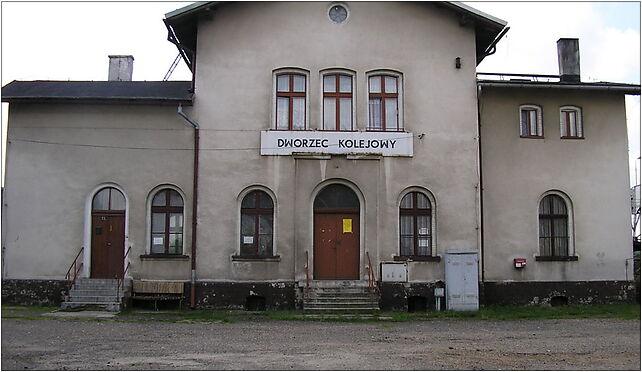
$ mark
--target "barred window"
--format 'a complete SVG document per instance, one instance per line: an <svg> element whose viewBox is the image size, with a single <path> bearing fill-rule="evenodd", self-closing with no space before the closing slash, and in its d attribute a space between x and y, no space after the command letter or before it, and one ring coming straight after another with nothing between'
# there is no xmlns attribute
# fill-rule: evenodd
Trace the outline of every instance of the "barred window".
<svg viewBox="0 0 642 372"><path fill-rule="evenodd" d="M541 256L550 257L564 257L569 256L569 216L567 206L563 198L558 195L551 194L544 197L541 201L539 207L539 247Z"/></svg>
<svg viewBox="0 0 642 372"><path fill-rule="evenodd" d="M425 194L418 192L410 192L403 197L400 204L400 256L404 257L417 256L432 256L433 237L432 228L432 207L429 199Z"/></svg>

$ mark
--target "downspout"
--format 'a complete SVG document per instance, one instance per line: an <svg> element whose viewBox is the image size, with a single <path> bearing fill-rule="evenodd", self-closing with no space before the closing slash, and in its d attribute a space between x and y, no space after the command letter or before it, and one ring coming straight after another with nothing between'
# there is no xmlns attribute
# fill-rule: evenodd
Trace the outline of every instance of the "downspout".
<svg viewBox="0 0 642 372"><path fill-rule="evenodd" d="M482 286L485 280L485 270L484 247L484 229L483 196L483 182L482 159L481 129L481 105L482 87L478 85L477 88L477 106L478 128L478 159L479 163L478 167L479 171L479 201L480 215L479 219L480 233L480 252L481 274Z"/></svg>
<svg viewBox="0 0 642 372"><path fill-rule="evenodd" d="M189 123L194 129L194 158L193 162L194 166L193 171L193 203L192 230L191 263L190 296L190 308L194 309L196 301L196 293L195 289L196 285L196 254L197 232L197 225L198 189L198 180L199 138L199 131L200 127L198 123L191 119L183 112L182 105L179 105L176 113Z"/></svg>

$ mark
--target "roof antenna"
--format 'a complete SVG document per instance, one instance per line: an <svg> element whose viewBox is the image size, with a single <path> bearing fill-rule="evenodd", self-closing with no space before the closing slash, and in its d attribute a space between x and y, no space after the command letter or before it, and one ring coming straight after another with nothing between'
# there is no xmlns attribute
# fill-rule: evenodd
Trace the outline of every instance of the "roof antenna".
<svg viewBox="0 0 642 372"><path fill-rule="evenodd" d="M181 54L179 53L173 62L169 69L165 75L163 79L163 81L168 81L168 80L180 61Z"/></svg>

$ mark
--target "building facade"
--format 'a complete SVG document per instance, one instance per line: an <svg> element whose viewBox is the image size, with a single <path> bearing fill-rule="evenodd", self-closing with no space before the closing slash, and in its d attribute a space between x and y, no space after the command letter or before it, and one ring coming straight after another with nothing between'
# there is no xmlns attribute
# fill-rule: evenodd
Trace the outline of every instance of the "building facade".
<svg viewBox="0 0 642 372"><path fill-rule="evenodd" d="M184 282L184 297L194 307L244 307L250 298L262 298L268 308L298 308L310 283L334 283L340 286L374 286L382 309L404 309L417 296L432 304L435 287L448 287L446 256L472 251L481 303L546 303L556 296L572 302L628 300L631 283L625 272L625 260L632 256L628 223L628 172L624 94L639 94L639 85L583 83L565 71L552 83L478 80L475 68L507 30L505 22L458 3L291 3L196 3L166 15L169 36L194 74L193 82L131 82L130 57L113 56L114 74L107 82L13 82L2 88L3 101L10 103L6 177L3 209L3 301L59 303L68 287L68 268L82 278L123 278L137 282ZM388 267L403 271L402 279L386 277Z"/></svg>

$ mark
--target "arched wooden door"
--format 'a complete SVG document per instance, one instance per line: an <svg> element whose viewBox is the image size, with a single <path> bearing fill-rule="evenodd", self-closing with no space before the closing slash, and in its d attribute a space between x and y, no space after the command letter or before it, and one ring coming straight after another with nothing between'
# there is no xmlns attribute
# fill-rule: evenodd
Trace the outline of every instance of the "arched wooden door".
<svg viewBox="0 0 642 372"><path fill-rule="evenodd" d="M359 279L359 263L360 259L359 246L359 220L360 204L357 196L349 187L339 184L331 184L322 189L315 199L314 206L314 278L318 280L354 280Z"/></svg>
<svg viewBox="0 0 642 372"><path fill-rule="evenodd" d="M91 253L91 278L114 278L118 277L122 274L125 240L125 214L126 204L124 195L118 190L112 187L107 187L100 190L94 197L92 201Z"/></svg>

